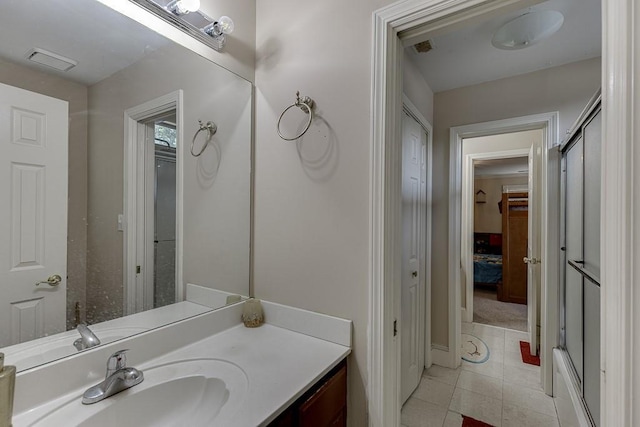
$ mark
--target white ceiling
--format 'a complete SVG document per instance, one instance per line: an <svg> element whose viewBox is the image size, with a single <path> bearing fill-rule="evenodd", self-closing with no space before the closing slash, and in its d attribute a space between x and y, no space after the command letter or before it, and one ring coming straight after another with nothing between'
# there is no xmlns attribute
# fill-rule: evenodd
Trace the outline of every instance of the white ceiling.
<svg viewBox="0 0 640 427"><path fill-rule="evenodd" d="M87 85L91 85L136 62L149 52L169 43L165 38L130 19L95 1L81 0L48 0L44 1L22 0L3 0L0 18L0 57L17 63L62 76L68 79ZM26 60L26 53L35 46L78 61L78 65L67 72L61 72Z"/></svg>
<svg viewBox="0 0 640 427"><path fill-rule="evenodd" d="M516 157L514 158L479 160L474 161L474 173L476 178L487 176L514 175L517 174L528 175L528 157Z"/></svg>
<svg viewBox="0 0 640 427"><path fill-rule="evenodd" d="M448 33L437 35L431 38L434 49L427 53L416 53L413 47L408 47L405 52L417 65L430 87L435 93L461 87L504 78L600 56L601 52L601 0L550 0L528 8L497 17ZM564 14L564 24L557 33L533 46L518 50L502 50L494 47L491 42L494 32L507 22L527 12L537 10L555 10Z"/></svg>

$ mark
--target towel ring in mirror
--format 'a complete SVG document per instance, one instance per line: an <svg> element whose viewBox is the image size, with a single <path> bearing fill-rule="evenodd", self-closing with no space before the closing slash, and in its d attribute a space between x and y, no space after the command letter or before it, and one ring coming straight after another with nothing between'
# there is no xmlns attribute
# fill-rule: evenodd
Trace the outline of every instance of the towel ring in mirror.
<svg viewBox="0 0 640 427"><path fill-rule="evenodd" d="M191 150L190 148L191 153L194 157L198 157L204 152L207 147L209 142L214 135L217 131L217 125L209 120L205 125L202 121L198 120L199 128L194 135L191 145ZM198 135L203 131L207 131L207 137L203 146L201 150L197 153L194 152L194 146Z"/></svg>

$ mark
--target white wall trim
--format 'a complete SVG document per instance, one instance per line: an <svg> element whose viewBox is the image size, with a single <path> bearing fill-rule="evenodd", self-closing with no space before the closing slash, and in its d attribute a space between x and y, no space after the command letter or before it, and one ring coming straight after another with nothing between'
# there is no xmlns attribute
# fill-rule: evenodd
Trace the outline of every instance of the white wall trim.
<svg viewBox="0 0 640 427"><path fill-rule="evenodd" d="M466 272L465 295L466 304L462 309L461 318L466 322L473 322L473 316L474 278L473 274L474 268L473 264L475 199L474 186L474 160L501 159L528 156L530 150L528 149L519 149L496 151L490 151L474 153L465 155L463 161L463 173L461 177L467 177L462 181L461 201L461 223L462 227L461 234L461 264Z"/></svg>
<svg viewBox="0 0 640 427"><path fill-rule="evenodd" d="M638 259L640 252L640 140L640 85L634 83L636 76L640 76L640 65L638 55L640 43L640 18L637 0L603 0L603 7L602 108L603 116L601 231L601 302L601 426L625 426L640 425L640 369L639 328L635 327L640 321L640 293L637 289L640 278L640 263Z"/></svg>
<svg viewBox="0 0 640 427"><path fill-rule="evenodd" d="M176 110L178 148L176 152L176 174L177 178L176 193L176 285L177 301L182 301L184 297L184 288L182 280L183 272L183 180L182 182L184 163L183 155L184 149L183 126L183 90L178 90L140 105L127 109L124 113L124 172L124 212L123 210L125 236L124 240L123 281L125 294L123 299L125 315L132 314L142 310L143 306L144 275L139 281L135 271L136 257L137 235L140 231L136 225L139 214L138 209L138 202L141 197L136 184L140 173L138 161L140 150L145 148L139 146L139 122L171 110Z"/></svg>
<svg viewBox="0 0 640 427"><path fill-rule="evenodd" d="M544 134L542 164L542 187L541 208L543 213L541 221L542 245L541 249L542 269L541 280L542 308L541 313L542 335L547 341L541 340L541 371L543 388L547 394L552 395L552 350L557 344L557 335L545 331L558 331L557 299L558 291L558 268L557 262L559 243L559 232L549 232L549 213L557 214L559 210L559 201L557 197L559 186L559 176L549 172L549 156L560 159L552 154L558 151L554 148L560 143L558 132L559 112L546 113L454 127L450 128L450 183L449 228L449 347L455 348L451 355L450 367L459 365L460 354L461 311L457 308L461 306L461 284L462 248L461 230L462 206L462 140L468 138L508 133L536 129L544 129ZM544 308L546 302L549 306Z"/></svg>
<svg viewBox="0 0 640 427"><path fill-rule="evenodd" d="M433 345L431 349L431 356L433 364L440 366L448 366L450 360L449 349L448 347L439 345Z"/></svg>
<svg viewBox="0 0 640 427"><path fill-rule="evenodd" d="M432 208L433 204L432 199L432 179L433 161L432 157L433 149L433 128L431 123L422 115L418 109L404 93L403 95L403 104L405 108L418 122L424 129L427 135L426 148L426 198L425 203L426 207L425 242L425 270L426 274L425 281L424 325L425 349L425 368L430 367L433 363L431 350L432 346L431 333L431 269L432 247Z"/></svg>
<svg viewBox="0 0 640 427"><path fill-rule="evenodd" d="M367 388L369 423L373 426L394 426L400 424L400 342L393 335L393 321L398 317L400 310L400 205L399 201L401 148L396 142L400 140L400 116L402 108L402 66L403 48L398 35L398 31L414 29L421 25L421 31L432 31L442 28L507 7L519 8L531 2L527 0L402 0L374 12L372 17L373 42L371 88L370 212L369 279L369 299L367 367L368 375Z"/></svg>

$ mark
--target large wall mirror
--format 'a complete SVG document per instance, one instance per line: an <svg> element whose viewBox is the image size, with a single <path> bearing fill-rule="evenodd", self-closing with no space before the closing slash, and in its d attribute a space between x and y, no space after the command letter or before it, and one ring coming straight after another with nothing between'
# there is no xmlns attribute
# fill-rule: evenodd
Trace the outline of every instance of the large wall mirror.
<svg viewBox="0 0 640 427"><path fill-rule="evenodd" d="M249 294L250 252L252 84L240 77L94 0L53 0L43 1L5 0L0 21L0 276L0 351L6 352L6 361L22 370L82 351L94 343L92 336L82 338L77 325L86 325L102 344L220 307Z"/></svg>

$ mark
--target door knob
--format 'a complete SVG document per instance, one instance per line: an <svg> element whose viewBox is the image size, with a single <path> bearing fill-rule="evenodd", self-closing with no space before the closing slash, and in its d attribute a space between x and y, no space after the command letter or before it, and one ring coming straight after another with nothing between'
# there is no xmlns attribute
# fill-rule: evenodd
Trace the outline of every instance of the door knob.
<svg viewBox="0 0 640 427"><path fill-rule="evenodd" d="M540 260L534 257L532 258L524 257L523 260L524 263L528 264L532 264L532 265L540 263Z"/></svg>
<svg viewBox="0 0 640 427"><path fill-rule="evenodd" d="M418 272L417 271L413 271L412 274L413 277L417 277L418 276Z"/></svg>
<svg viewBox="0 0 640 427"><path fill-rule="evenodd" d="M57 286L61 283L62 279L60 275L56 274L49 277L48 277L46 281L41 281L36 283L35 286L39 286L41 284L48 284L48 285L53 287Z"/></svg>

